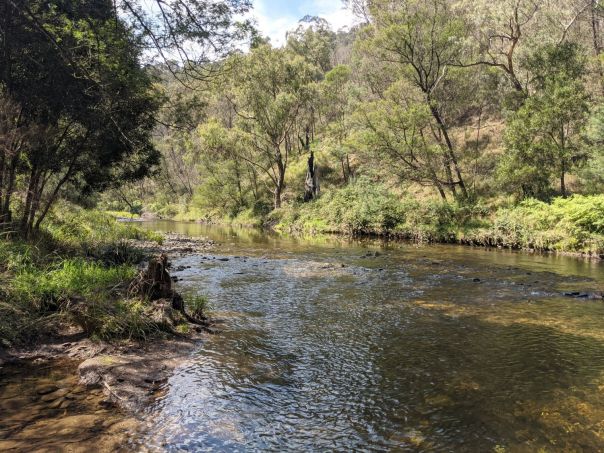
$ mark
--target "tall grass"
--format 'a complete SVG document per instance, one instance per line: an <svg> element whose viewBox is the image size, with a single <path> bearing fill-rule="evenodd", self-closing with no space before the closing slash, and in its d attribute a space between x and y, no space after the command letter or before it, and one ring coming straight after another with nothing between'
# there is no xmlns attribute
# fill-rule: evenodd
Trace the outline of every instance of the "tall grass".
<svg viewBox="0 0 604 453"><path fill-rule="evenodd" d="M127 285L136 273L136 265L145 255L132 244L132 240L150 240L161 242L161 236L143 230L132 224L117 222L112 216L105 213L90 211L64 204L57 207L40 232L27 242L17 239L4 238L0 243L0 343L5 345L30 338L58 327L58 321L79 324L88 334L101 338L145 337L159 328L147 317L145 301L131 300L125 296Z"/></svg>

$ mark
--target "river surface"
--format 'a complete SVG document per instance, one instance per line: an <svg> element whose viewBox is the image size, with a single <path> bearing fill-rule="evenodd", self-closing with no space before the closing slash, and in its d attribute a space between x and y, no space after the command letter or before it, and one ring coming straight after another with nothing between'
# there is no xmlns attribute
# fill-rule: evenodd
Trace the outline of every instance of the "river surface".
<svg viewBox="0 0 604 453"><path fill-rule="evenodd" d="M479 452L604 451L604 301L563 296L564 292L604 291L604 264L579 259L456 246L421 246L371 241L357 242L335 237L297 239L250 230L171 222L147 222L145 228L211 238L219 244L208 254L174 259L177 290L190 297L201 294L209 299L212 316L223 319L221 334L208 336L186 364L176 370L158 401L145 412L128 449L134 451L443 451Z"/></svg>
<svg viewBox="0 0 604 453"><path fill-rule="evenodd" d="M152 450L179 451L219 450L242 451L382 451L393 450L442 451L593 451L604 449L604 301L564 297L563 292L604 290L604 265L578 259L452 246L418 246L396 243L354 242L332 237L305 240L272 235L251 230L158 222L147 224L147 228L209 237L220 244L212 255L176 259L175 266L191 266L178 274L178 289L188 295L206 295L216 316L225 319L224 331L204 342L196 355L171 378L166 395L148 412L146 433L139 442Z"/></svg>

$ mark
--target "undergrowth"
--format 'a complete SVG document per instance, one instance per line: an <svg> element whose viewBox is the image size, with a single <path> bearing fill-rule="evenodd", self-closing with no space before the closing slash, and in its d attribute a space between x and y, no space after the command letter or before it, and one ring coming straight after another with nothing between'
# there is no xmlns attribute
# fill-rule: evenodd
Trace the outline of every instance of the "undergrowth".
<svg viewBox="0 0 604 453"><path fill-rule="evenodd" d="M29 341L44 333L51 333L65 323L76 323L90 336L106 339L123 338L144 338L160 329L149 318L145 301L127 297L127 286L137 272L136 265L146 256L132 244L132 240L149 240L161 242L161 235L145 231L132 224L118 222L109 214L85 210L64 204L57 208L40 231L27 241L14 237L3 237L0 244L0 346Z"/></svg>
<svg viewBox="0 0 604 453"><path fill-rule="evenodd" d="M268 214L268 221L277 231L308 234L325 233L342 233L350 235L379 235L411 240L418 242L447 242L546 251L579 253L604 256L604 195L583 196L579 195L568 198L555 198L549 203L531 199L506 207L491 209L474 202L448 201L397 196L384 188L360 177L356 182L337 190L331 190L314 202L292 204Z"/></svg>

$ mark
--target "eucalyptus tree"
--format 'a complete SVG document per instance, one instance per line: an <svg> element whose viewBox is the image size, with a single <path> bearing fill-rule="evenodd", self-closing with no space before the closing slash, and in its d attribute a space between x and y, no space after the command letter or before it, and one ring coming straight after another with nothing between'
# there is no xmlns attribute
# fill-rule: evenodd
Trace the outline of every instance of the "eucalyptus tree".
<svg viewBox="0 0 604 453"><path fill-rule="evenodd" d="M483 65L496 68L502 71L515 90L521 94L525 92L525 78L519 60L525 47L530 47L530 40L535 37L534 32L538 18L538 14L545 4L544 0L506 0L495 2L484 0L473 1L461 0L456 4L464 9L471 25L468 29L473 46L476 50L473 61L467 62L467 66L476 65ZM527 46L523 46L525 41L529 43Z"/></svg>
<svg viewBox="0 0 604 453"><path fill-rule="evenodd" d="M245 160L257 167L269 180L272 186L274 208L281 207L282 195L286 182L286 174L291 154L298 142L297 127L304 106L309 96L309 84L316 79L318 69L303 58L290 52L286 49L274 49L267 45L262 45L254 49L248 55L238 58L238 72L234 74L233 105L238 117L238 127L247 134L253 152L252 157L240 156Z"/></svg>
<svg viewBox="0 0 604 453"><path fill-rule="evenodd" d="M377 166L379 171L395 176L403 183L414 183L424 186L432 186L445 201L446 197L444 188L447 184L446 175L442 175L442 153L431 132L432 116L429 106L422 100L422 96L405 81L399 81L391 86L384 94L383 98L370 102L361 103L355 113L355 120L358 125L354 138L364 150L369 162L373 162Z"/></svg>
<svg viewBox="0 0 604 453"><path fill-rule="evenodd" d="M331 29L329 24L325 19L314 16L306 16L299 21L298 26L293 30L287 33L287 46L292 52L303 57L311 64L319 68L324 73L330 70L333 66L333 59L336 43L336 34Z"/></svg>
<svg viewBox="0 0 604 453"><path fill-rule="evenodd" d="M566 182L567 174L588 159L588 149L583 140L583 132L589 112L589 99L583 82L580 77L585 67L585 61L581 56L577 45L570 43L543 47L537 50L527 63L531 68L534 75L532 83L535 91L509 119L505 135L506 153L500 167L503 180L513 188L520 188L524 196L547 197L552 178L556 177L559 182L560 193L566 198L568 192Z"/></svg>
<svg viewBox="0 0 604 453"><path fill-rule="evenodd" d="M447 105L441 89L448 77L449 70L461 60L464 51L463 38L467 30L465 22L452 10L450 2L446 0L433 0L429 1L411 0L396 1L392 0L375 0L368 3L368 8L371 18L371 23L362 44L362 49L371 55L379 62L389 65L391 70L399 73L422 93L422 101L430 112L434 122L434 135L441 146L443 157L443 167L447 176L445 184L457 197L457 187L464 198L469 195L464 180L457 150L450 131L450 120L447 116Z"/></svg>
<svg viewBox="0 0 604 453"><path fill-rule="evenodd" d="M322 140L330 150L332 156L336 158L341 169L343 182L347 183L354 176L354 172L350 157L352 148L349 140L351 125L351 118L354 90L352 80L352 71L350 67L345 65L338 65L326 74L320 86L321 97L320 108L322 119Z"/></svg>
<svg viewBox="0 0 604 453"><path fill-rule="evenodd" d="M267 192L260 184L257 167L249 162L254 158L249 141L249 137L237 128L230 128L217 119L213 118L208 121L199 125L194 134L188 160L196 167L199 175L199 182L195 190L193 201L194 205L208 211L216 211L220 214L226 213L233 217L247 208L261 209L263 195Z"/></svg>

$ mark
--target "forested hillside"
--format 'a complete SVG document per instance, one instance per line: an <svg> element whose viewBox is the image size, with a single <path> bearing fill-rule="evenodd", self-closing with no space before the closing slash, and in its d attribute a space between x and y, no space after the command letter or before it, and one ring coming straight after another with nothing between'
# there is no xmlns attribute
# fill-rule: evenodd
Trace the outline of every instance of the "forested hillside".
<svg viewBox="0 0 604 453"><path fill-rule="evenodd" d="M574 217L603 215L603 185L604 154L602 148L604 111L601 106L604 89L601 30L604 9L599 2L510 0L500 2L439 0L397 2L378 0L348 4L359 13L360 26L336 32L321 18L305 17L287 36L287 45L274 48L268 40L256 34L249 51L240 51L219 62L211 87L182 83L178 74L157 66L160 88L166 98L155 140L163 159L155 178L114 191L103 201L112 210L150 211L163 217L259 224L265 222L287 230L391 233L425 239L535 246L544 241L549 249L577 228L600 246L601 223L587 225ZM506 225L514 218L523 223L527 216L507 211L519 204L535 218L530 225ZM525 228L528 234L537 227L549 234L557 228L556 237L526 239L516 230ZM578 247L585 247L583 236Z"/></svg>

